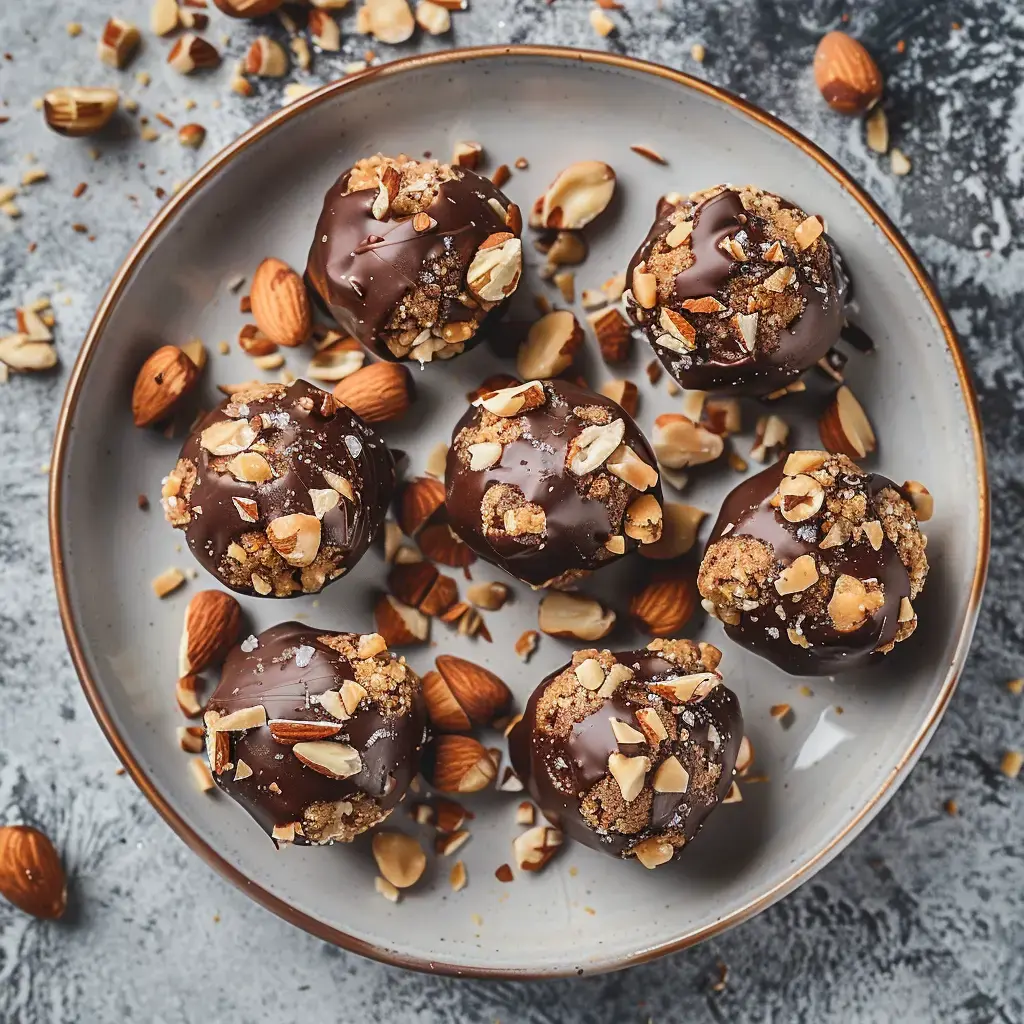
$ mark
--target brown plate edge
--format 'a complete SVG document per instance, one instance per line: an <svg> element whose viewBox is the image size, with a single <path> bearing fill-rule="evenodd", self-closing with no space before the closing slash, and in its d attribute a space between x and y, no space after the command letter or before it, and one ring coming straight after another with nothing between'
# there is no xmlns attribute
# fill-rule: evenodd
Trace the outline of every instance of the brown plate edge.
<svg viewBox="0 0 1024 1024"><path fill-rule="evenodd" d="M532 979L600 973L629 967L694 945L754 916L802 884L852 840L887 801L923 751L952 696L964 664L977 619L988 566L990 542L990 498L983 434L977 400L951 320L932 280L899 231L869 195L823 150L779 119L726 90L661 65L613 53L540 45L487 45L412 56L362 71L327 85L266 117L213 157L154 217L117 271L92 320L70 378L56 428L49 482L49 537L59 611L72 660L93 713L128 773L171 828L204 860L255 901L296 926L345 949L391 965L436 974L477 978ZM280 124L343 90L367 84L373 79L427 66L512 56L548 57L616 67L661 77L728 105L785 137L826 170L861 206L896 249L924 293L943 331L960 383L971 424L978 473L979 507L979 539L969 603L954 656L941 691L923 724L885 781L843 829L769 891L710 925L621 958L564 969L535 972L501 968L469 967L412 957L365 942L305 914L258 885L217 853L170 805L134 759L116 729L87 666L83 643L73 622L61 541L60 515L64 462L79 394L98 339L135 266L183 203L232 159Z"/></svg>

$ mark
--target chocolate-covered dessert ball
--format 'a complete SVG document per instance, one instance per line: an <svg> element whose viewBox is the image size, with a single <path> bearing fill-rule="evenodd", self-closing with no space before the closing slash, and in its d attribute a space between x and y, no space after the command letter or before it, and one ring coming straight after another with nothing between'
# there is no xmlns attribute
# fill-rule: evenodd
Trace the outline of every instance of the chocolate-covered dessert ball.
<svg viewBox="0 0 1024 1024"><path fill-rule="evenodd" d="M328 632L290 621L250 637L228 655L220 683L210 699L205 716L207 751L215 783L233 798L278 842L317 845L337 840L347 842L385 819L404 797L419 768L426 718L420 679L403 660L389 653L381 635Z"/></svg>
<svg viewBox="0 0 1024 1024"><path fill-rule="evenodd" d="M824 356L840 336L848 283L838 254L817 217L810 216L781 197L750 186L736 187L721 185L687 197L663 198L659 203L655 223L629 265L627 306L667 370L685 388L762 396L781 388Z"/></svg>
<svg viewBox="0 0 1024 1024"><path fill-rule="evenodd" d="M405 156L389 157L379 154L355 163L327 193L308 258L307 278L339 325L363 344L388 359L443 360L463 352L488 314L516 290L522 271L521 216L518 208L490 181L472 171L431 160L413 160Z"/></svg>
<svg viewBox="0 0 1024 1024"><path fill-rule="evenodd" d="M533 692L521 721L514 726L508 742L514 769L546 817L571 837L588 846L622 858L634 856L650 869L668 861L698 834L707 817L728 793L744 729L737 697L723 685L718 668L721 654L714 646L685 640L654 639L645 650L622 652L585 650L574 653L571 663L546 678Z"/></svg>
<svg viewBox="0 0 1024 1024"><path fill-rule="evenodd" d="M914 632L918 621L912 603L924 586L928 571L925 543L910 494L885 477L864 471L844 455L821 451L796 451L766 470L744 481L727 496L706 548L697 583L707 611L721 619L730 638L795 675L829 674L865 665L874 654L885 654Z"/></svg>
<svg viewBox="0 0 1024 1024"><path fill-rule="evenodd" d="M357 564L381 527L396 483L393 459L381 438L357 416L336 402L331 394L300 380L290 385L266 384L235 393L201 421L184 445L175 467L163 482L162 501L167 520L185 532L189 547L203 567L236 592L281 598L317 592Z"/></svg>
<svg viewBox="0 0 1024 1024"><path fill-rule="evenodd" d="M615 401L563 380L532 381L479 396L455 428L446 466L446 507L451 527L477 554L534 587L562 586L640 546L660 540L663 519L661 489L655 454L631 417Z"/></svg>

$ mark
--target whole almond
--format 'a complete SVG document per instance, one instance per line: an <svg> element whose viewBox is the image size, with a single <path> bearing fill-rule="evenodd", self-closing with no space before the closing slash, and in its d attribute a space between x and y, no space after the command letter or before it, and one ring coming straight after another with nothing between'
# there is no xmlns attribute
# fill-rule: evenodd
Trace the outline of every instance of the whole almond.
<svg viewBox="0 0 1024 1024"><path fill-rule="evenodd" d="M309 336L312 325L310 302L301 276L283 261L271 257L263 260L254 274L250 292L251 312L261 332L277 344L289 347L299 346Z"/></svg>
<svg viewBox="0 0 1024 1024"><path fill-rule="evenodd" d="M460 735L441 735L434 740L429 753L425 776L430 784L439 791L452 793L480 791L490 785L496 777L497 771L494 761L485 747L473 737Z"/></svg>
<svg viewBox="0 0 1024 1024"><path fill-rule="evenodd" d="M406 365L382 361L361 368L337 383L333 392L335 399L369 423L392 421L398 419L406 413L411 406L415 393L413 378Z"/></svg>
<svg viewBox="0 0 1024 1024"><path fill-rule="evenodd" d="M206 590L198 593L192 598L186 610L179 650L179 676L183 677L187 675L201 672L211 664L223 660L231 646L237 641L241 624L241 608L237 600L227 593L216 590Z"/></svg>
<svg viewBox="0 0 1024 1024"><path fill-rule="evenodd" d="M639 627L651 636L664 637L677 633L691 617L696 607L696 592L693 580L676 567L653 575L643 588L631 598L630 613Z"/></svg>
<svg viewBox="0 0 1024 1024"><path fill-rule="evenodd" d="M819 43L814 56L814 74L816 83L823 97L831 108L845 114L860 115L876 104L882 95L882 77L876 63L861 43L841 31L833 31L826 34Z"/></svg>
<svg viewBox="0 0 1024 1024"><path fill-rule="evenodd" d="M0 826L0 894L22 911L43 919L55 919L62 916L66 907L66 877L59 857L50 839L37 829L27 826Z"/></svg>
<svg viewBox="0 0 1024 1024"><path fill-rule="evenodd" d="M168 417L179 402L197 383L199 372L194 362L180 349L175 346L167 345L158 349L149 356L138 373L132 393L132 412L135 425L139 427L149 426Z"/></svg>
<svg viewBox="0 0 1024 1024"><path fill-rule="evenodd" d="M457 702L473 725L480 726L490 725L497 717L507 710L512 700L511 691L501 679L486 668L464 659L450 655L442 655L436 658L436 668L447 684Z"/></svg>
<svg viewBox="0 0 1024 1024"><path fill-rule="evenodd" d="M446 733L463 733L471 731L472 725L466 712L460 705L443 676L438 671L429 671L422 676L423 694L430 720L436 731Z"/></svg>

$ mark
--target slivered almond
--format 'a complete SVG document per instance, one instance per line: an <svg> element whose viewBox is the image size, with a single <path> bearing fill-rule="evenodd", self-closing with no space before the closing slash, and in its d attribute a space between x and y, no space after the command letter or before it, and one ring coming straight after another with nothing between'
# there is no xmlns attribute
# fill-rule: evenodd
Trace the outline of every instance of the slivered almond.
<svg viewBox="0 0 1024 1024"><path fill-rule="evenodd" d="M297 743L328 739L338 733L342 727L340 723L334 723L306 720L270 719L267 723L272 737L276 742L287 745L293 745Z"/></svg>

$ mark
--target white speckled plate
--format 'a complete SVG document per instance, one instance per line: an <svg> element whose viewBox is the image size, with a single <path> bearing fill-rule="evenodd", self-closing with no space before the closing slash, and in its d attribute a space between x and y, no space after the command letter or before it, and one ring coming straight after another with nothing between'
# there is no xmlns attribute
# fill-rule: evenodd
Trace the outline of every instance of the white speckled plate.
<svg viewBox="0 0 1024 1024"><path fill-rule="evenodd" d="M253 897L304 928L366 955L426 970L483 975L585 973L620 967L689 944L758 912L805 880L852 840L894 791L922 750L948 700L967 649L983 582L988 542L987 491L977 412L946 313L921 267L880 211L830 160L793 131L735 98L675 72L608 54L498 47L414 57L330 85L264 121L211 161L156 218L118 273L85 341L62 414L52 473L52 547L61 608L74 660L101 725L138 783L177 832L200 854ZM680 863L652 872L579 847L567 847L544 872L502 885L493 871L510 860L516 798L494 793L467 800L476 813L471 841L458 852L468 868L468 888L450 892L447 859L433 860L422 883L394 906L375 894L369 844L278 851L246 814L223 795L197 792L175 739L174 665L183 610L192 591L215 583L203 575L163 602L153 597L149 580L168 565L190 566L181 536L163 522L155 499L182 440L132 428L128 401L136 369L156 344L202 337L213 350L202 389L208 407L219 399L213 385L254 376L246 355L217 355L216 341L234 338L243 319L227 283L272 253L302 267L324 191L355 158L374 151L447 154L466 137L484 142L492 166L527 156L530 169L515 172L505 191L525 209L561 167L582 157L608 161L619 172L618 200L590 234L592 254L576 275L578 286L595 286L623 267L649 225L657 195L725 182L753 181L825 216L857 283L858 321L879 343L875 355L851 357L848 378L874 419L881 450L872 465L896 479L920 478L935 494L937 514L927 526L932 564L917 635L870 673L802 684L732 646L715 623L697 615L686 632L721 645L726 681L740 696L763 782L743 785L743 803L720 808ZM408 419L383 431L420 472L429 448L448 438L467 391L493 372L513 369L484 346L451 362L415 370L421 395ZM459 638L435 623L433 648L407 652L421 672L441 649L477 659L504 676L522 703L539 678L569 658L570 644L546 638L528 666L512 654L513 639L536 623L537 596L518 586L514 604L487 617L494 644ZM295 616L330 629L371 630L370 595L384 577L382 558L371 550L354 573L313 600L242 600L255 630ZM641 387L640 427L679 403L643 374L651 352L640 342L627 372ZM695 475L684 500L713 512L739 476L723 463ZM776 409L792 421L797 447L817 447L817 433L806 403L790 400ZM622 571L596 576L587 588L622 608ZM591 343L583 368L594 386L609 376ZM769 718L768 707L786 701L796 710L788 730ZM669 160L662 167L630 151L633 142L653 146ZM636 639L624 624L607 642L620 650ZM745 455L757 410L753 405L737 449ZM308 353L294 352L288 366L301 375ZM498 578L499 572L477 562L474 578ZM533 267L524 293L545 290ZM135 507L140 491L154 503L148 514Z"/></svg>

